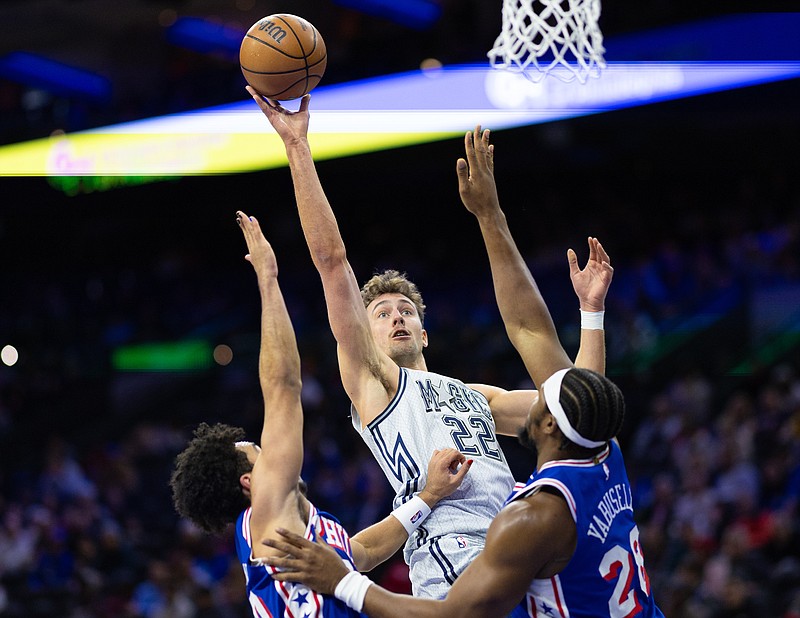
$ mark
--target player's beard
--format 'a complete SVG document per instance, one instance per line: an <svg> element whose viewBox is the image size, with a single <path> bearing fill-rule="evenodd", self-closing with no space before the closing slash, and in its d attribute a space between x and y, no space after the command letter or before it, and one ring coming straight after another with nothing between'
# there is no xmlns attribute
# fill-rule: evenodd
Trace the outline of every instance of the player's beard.
<svg viewBox="0 0 800 618"><path fill-rule="evenodd" d="M414 367L419 359L420 355L420 350L414 341L408 341L391 347L389 351L390 358L400 367Z"/></svg>
<svg viewBox="0 0 800 618"><path fill-rule="evenodd" d="M538 450L534 442L531 438L526 425L519 429L517 433L518 440L521 445L533 453L535 459L538 458Z"/></svg>

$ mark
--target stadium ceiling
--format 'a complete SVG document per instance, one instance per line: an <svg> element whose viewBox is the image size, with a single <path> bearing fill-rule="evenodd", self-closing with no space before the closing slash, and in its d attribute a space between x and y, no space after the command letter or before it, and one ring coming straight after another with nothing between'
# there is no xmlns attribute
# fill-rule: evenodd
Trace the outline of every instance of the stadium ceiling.
<svg viewBox="0 0 800 618"><path fill-rule="evenodd" d="M103 105L114 117L106 117L109 122L121 121L132 106L153 110L150 116L160 113L165 87L178 71L210 71L236 63L238 36L262 16L277 12L291 12L308 18L324 34L330 54L325 84L417 69L425 58L434 57L446 64L482 62L501 27L502 0L407 0L398 3L385 0L233 0L3 0L0 7L0 79L61 96L80 98ZM796 2L769 0L754 5L737 0L724 3L650 3L645 10L634 0L604 2L601 24L605 37L615 37L693 21L750 12L755 8L760 12L797 10ZM213 88L222 91L215 82L205 89L198 83L199 102L186 100L184 109L231 101L230 97L214 100ZM751 48L750 37L730 42L747 54ZM47 81L48 69L51 75L71 72L66 78ZM21 58L8 55L21 52L28 56Z"/></svg>

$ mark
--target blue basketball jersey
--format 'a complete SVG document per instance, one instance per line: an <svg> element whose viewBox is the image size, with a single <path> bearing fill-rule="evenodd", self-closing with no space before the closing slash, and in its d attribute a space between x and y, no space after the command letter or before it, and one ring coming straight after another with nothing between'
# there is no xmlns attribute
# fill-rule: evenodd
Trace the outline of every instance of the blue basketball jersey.
<svg viewBox="0 0 800 618"><path fill-rule="evenodd" d="M272 566L262 564L260 560L252 557L252 540L250 532L250 521L252 509L248 508L240 514L236 522L235 535L236 552L245 574L248 600L255 618L352 618L364 616L332 596L319 594L300 584L276 581L271 575L278 570ZM354 568L349 536L341 525L333 516L319 511L310 503L309 518L304 535L306 539L315 540L317 530L326 542L333 547L350 567Z"/></svg>
<svg viewBox="0 0 800 618"><path fill-rule="evenodd" d="M577 527L577 543L574 555L567 566L557 575L548 579L534 579L523 601L511 613L512 618L601 618L663 618L663 614L654 602L639 537L639 531L634 519L631 490L619 445L612 441L602 453L590 459L550 461L532 474L526 484L514 490L505 503L529 496L544 486L555 488L564 496Z"/></svg>

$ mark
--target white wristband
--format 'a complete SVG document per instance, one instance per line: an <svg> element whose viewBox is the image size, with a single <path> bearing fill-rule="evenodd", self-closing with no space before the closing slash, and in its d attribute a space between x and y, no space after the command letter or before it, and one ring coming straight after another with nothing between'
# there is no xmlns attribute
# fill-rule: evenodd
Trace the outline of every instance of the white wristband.
<svg viewBox="0 0 800 618"><path fill-rule="evenodd" d="M334 592L334 596L356 611L361 612L366 594L369 587L373 582L366 576L356 571L351 571L344 576L337 585Z"/></svg>
<svg viewBox="0 0 800 618"><path fill-rule="evenodd" d="M431 508L418 496L414 496L410 500L393 510L391 514L402 524L410 537L422 523L431 512Z"/></svg>
<svg viewBox="0 0 800 618"><path fill-rule="evenodd" d="M591 312L580 310L581 320L581 329L592 330L603 330L604 326L604 311Z"/></svg>

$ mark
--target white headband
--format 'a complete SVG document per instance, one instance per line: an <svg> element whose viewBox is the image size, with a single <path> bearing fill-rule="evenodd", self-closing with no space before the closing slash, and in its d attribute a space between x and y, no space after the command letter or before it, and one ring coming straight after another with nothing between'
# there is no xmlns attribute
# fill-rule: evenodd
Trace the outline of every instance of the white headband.
<svg viewBox="0 0 800 618"><path fill-rule="evenodd" d="M595 441L589 440L580 435L571 425L563 408L560 403L560 394L562 382L564 377L571 368L566 368L556 372L543 382L541 389L544 393L545 403L550 412L556 420L558 427L567 438L578 445L588 448L594 448L604 445L607 441Z"/></svg>

